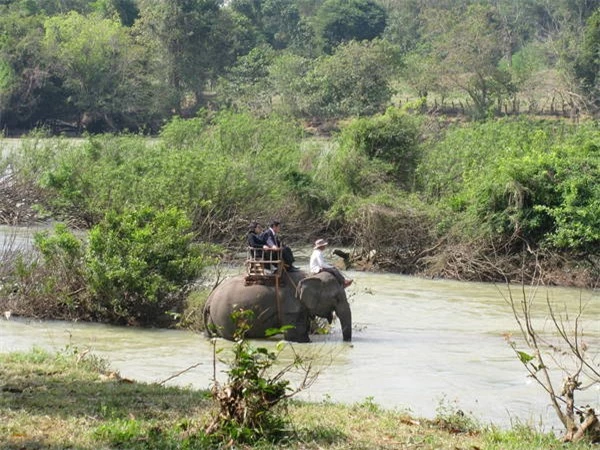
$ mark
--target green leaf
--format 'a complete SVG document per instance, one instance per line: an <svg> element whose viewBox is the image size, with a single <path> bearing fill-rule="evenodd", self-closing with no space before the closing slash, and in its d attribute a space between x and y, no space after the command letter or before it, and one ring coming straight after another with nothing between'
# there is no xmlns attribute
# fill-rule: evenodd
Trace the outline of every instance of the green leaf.
<svg viewBox="0 0 600 450"><path fill-rule="evenodd" d="M282 340L283 341L279 341L276 345L276 350L279 352L281 352L284 348L286 346L287 342Z"/></svg>
<svg viewBox="0 0 600 450"><path fill-rule="evenodd" d="M527 364L528 363L532 360L534 359L534 357L526 353L521 351L517 351L517 354L520 360L523 364Z"/></svg>

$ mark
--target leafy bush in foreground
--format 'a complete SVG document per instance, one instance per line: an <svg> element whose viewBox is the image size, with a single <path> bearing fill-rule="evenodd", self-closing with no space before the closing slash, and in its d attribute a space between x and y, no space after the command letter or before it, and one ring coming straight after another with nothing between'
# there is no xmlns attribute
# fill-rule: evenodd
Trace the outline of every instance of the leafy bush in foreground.
<svg viewBox="0 0 600 450"><path fill-rule="evenodd" d="M243 337L253 321L254 311L244 310L233 314L231 318L236 324L235 342L232 349L233 359L229 362L228 379L226 383L219 383L214 372L212 395L219 408L219 412L206 430L207 434L212 435L227 442L232 439L236 442L252 443L264 439L275 442L283 438L288 421L281 407L288 400L302 390L308 388L316 379L318 373L313 372L312 365L308 363L294 351L294 360L274 374L273 369L286 345L284 341L277 342L275 351L262 347L256 347ZM295 369L302 373L302 380L296 388L292 388L285 377ZM285 328L267 330L267 334L271 336L285 332ZM213 340L214 353L216 359L216 344Z"/></svg>

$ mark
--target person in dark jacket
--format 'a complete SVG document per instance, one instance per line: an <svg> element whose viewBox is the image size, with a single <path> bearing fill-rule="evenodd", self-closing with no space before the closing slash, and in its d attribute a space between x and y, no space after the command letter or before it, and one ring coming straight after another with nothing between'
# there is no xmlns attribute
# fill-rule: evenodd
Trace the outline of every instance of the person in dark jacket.
<svg viewBox="0 0 600 450"><path fill-rule="evenodd" d="M300 270L292 265L295 260L292 250L287 246L283 244L279 236L281 224L278 220L273 220L268 228L261 236L267 248L274 249L281 249L282 260L283 260L285 269L290 271Z"/></svg>
<svg viewBox="0 0 600 450"><path fill-rule="evenodd" d="M247 238L247 242L249 249L250 255L252 259L259 260L263 259L263 250L266 243L261 236L263 229L261 225L258 222L254 221L249 224Z"/></svg>

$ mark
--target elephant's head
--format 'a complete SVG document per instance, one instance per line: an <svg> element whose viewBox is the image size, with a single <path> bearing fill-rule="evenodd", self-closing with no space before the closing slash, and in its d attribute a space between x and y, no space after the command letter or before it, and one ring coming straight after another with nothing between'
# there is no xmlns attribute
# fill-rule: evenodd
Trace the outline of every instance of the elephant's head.
<svg viewBox="0 0 600 450"><path fill-rule="evenodd" d="M310 314L330 319L334 311L340 321L344 341L351 341L352 333L352 325L351 312L344 288L338 282L334 276L326 272L322 272L303 279L298 283L297 294L302 303L308 308Z"/></svg>

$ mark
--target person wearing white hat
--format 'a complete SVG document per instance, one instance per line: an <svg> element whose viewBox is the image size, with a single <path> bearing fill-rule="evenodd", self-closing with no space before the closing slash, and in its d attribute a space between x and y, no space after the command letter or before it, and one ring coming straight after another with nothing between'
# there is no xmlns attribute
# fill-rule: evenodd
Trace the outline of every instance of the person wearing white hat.
<svg viewBox="0 0 600 450"><path fill-rule="evenodd" d="M317 239L314 244L313 251L310 258L310 272L314 274L324 271L328 272L335 276L339 283L345 288L352 284L353 280L345 278L337 268L326 262L323 252L323 250L327 247L328 243L325 239Z"/></svg>

